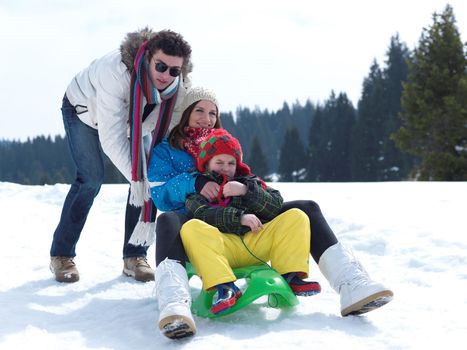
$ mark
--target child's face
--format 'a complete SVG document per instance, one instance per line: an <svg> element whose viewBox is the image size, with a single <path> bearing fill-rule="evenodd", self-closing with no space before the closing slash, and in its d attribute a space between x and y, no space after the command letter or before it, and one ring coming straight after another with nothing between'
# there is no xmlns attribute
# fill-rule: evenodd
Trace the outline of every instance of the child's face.
<svg viewBox="0 0 467 350"><path fill-rule="evenodd" d="M216 106L213 102L205 100L200 100L195 106L190 115L188 125L189 127L198 128L213 128L217 120L217 110Z"/></svg>
<svg viewBox="0 0 467 350"><path fill-rule="evenodd" d="M208 163L207 168L208 171L214 171L220 174L225 175L230 178L234 177L236 170L236 160L233 156L226 154L215 155Z"/></svg>

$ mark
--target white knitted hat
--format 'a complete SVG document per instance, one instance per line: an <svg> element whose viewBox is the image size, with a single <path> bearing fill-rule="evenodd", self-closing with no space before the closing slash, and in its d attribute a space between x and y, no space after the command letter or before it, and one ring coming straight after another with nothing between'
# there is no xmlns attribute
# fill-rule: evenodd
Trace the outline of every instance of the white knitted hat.
<svg viewBox="0 0 467 350"><path fill-rule="evenodd" d="M182 113L190 106L194 103L204 99L213 103L217 106L219 112L219 105L215 93L211 90L201 87L194 87L189 89L184 98L182 106Z"/></svg>

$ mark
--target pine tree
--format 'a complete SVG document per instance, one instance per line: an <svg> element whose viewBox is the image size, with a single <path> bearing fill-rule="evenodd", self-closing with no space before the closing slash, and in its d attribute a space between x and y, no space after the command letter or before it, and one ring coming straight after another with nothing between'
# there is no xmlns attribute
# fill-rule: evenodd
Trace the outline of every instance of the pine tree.
<svg viewBox="0 0 467 350"><path fill-rule="evenodd" d="M265 178L268 173L268 169L266 157L262 149L262 147L258 137L254 136L252 141L250 145L250 148L248 152L247 163L250 166L252 173L260 177Z"/></svg>
<svg viewBox="0 0 467 350"><path fill-rule="evenodd" d="M352 160L351 162L352 176L353 181L376 181L381 170L381 163L384 158L382 152L383 144L385 137L383 129L386 106L384 81L382 71L375 60L370 69L369 76L364 80L363 87L362 96L358 104L358 119L353 130L352 149Z"/></svg>
<svg viewBox="0 0 467 350"><path fill-rule="evenodd" d="M323 166L323 153L324 145L323 141L325 138L323 124L323 109L319 104L316 108L315 112L309 132L308 158L307 171L307 181L321 181L321 170Z"/></svg>
<svg viewBox="0 0 467 350"><path fill-rule="evenodd" d="M358 104L358 118L353 132L352 151L352 177L354 181L376 181L399 180L407 177L414 159L396 148L394 142L390 137L392 133L400 128L401 122L399 115L401 108L400 100L402 92L402 84L407 78L407 60L409 56L409 51L396 35L391 40L387 54L386 68L382 69L375 60L371 66L369 75L364 80L361 99Z"/></svg>
<svg viewBox="0 0 467 350"><path fill-rule="evenodd" d="M309 133L309 138L307 164L306 168L308 181L351 181L351 148L350 144L352 137L352 130L354 126L356 117L355 109L345 93L340 93L337 97L332 90L330 97L323 106L318 105L315 109L315 111Z"/></svg>
<svg viewBox="0 0 467 350"><path fill-rule="evenodd" d="M354 127L356 119L356 112L351 102L345 93L340 93L337 98L333 107L332 103L331 115L335 116L330 120L335 122L334 123L331 134L332 146L330 153L330 158L333 162L333 172L330 181L352 181L351 168L351 149L352 131Z"/></svg>
<svg viewBox="0 0 467 350"><path fill-rule="evenodd" d="M306 177L306 154L304 146L299 137L298 129L294 127L287 130L280 150L279 167L279 171L280 181L287 182L291 182L303 181Z"/></svg>
<svg viewBox="0 0 467 350"><path fill-rule="evenodd" d="M351 181L351 161L350 144L352 136L352 132L355 122L355 109L345 93L341 93L336 97L332 90L330 97L326 102L320 113L316 113L313 126L311 127L317 129L310 132L310 138L318 138L317 146L310 147L312 166L318 165L320 168L312 170L316 181ZM319 162L315 162L318 157ZM316 116L319 116L318 120Z"/></svg>
<svg viewBox="0 0 467 350"><path fill-rule="evenodd" d="M401 99L403 88L403 83L407 81L408 67L408 61L410 57L410 52L405 44L400 42L398 34L390 39L391 41L387 54L386 67L383 71L385 89L386 111L386 115L384 119L384 133L382 153L381 171L378 175L377 181L390 181L406 179L415 162L415 158L397 148L394 141L390 136L401 127L402 121L400 117L401 109Z"/></svg>
<svg viewBox="0 0 467 350"><path fill-rule="evenodd" d="M421 163L418 170L418 178L422 180L467 180L467 60L465 50L465 46L462 42L456 25L452 7L447 5L442 14L434 14L432 26L424 31L409 66L408 82L404 86L404 91L402 97L402 113L403 125L394 136L398 146L403 150L421 157Z"/></svg>

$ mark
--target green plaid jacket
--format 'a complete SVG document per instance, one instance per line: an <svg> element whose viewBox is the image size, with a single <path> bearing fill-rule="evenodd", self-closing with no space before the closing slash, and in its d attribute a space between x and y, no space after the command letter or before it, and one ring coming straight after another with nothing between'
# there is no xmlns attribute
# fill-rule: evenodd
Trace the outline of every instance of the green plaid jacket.
<svg viewBox="0 0 467 350"><path fill-rule="evenodd" d="M193 194L188 196L186 200L186 208L190 217L198 219L218 228L222 233L233 233L238 235L242 235L251 230L248 226L244 226L240 223L242 215L247 214L255 214L264 224L277 216L281 210L283 202L280 192L270 187L263 189L261 182L257 176L241 176L231 179L242 183L247 186L247 193L243 196L236 196L232 197L226 208L213 203L209 203L207 199L199 194ZM205 173L203 175L218 183L222 183L222 177L215 173Z"/></svg>

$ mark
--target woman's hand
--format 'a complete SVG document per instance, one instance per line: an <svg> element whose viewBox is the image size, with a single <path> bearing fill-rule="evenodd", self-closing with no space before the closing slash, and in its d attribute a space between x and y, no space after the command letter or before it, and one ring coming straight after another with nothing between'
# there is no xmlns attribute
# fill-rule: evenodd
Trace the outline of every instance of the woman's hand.
<svg viewBox="0 0 467 350"><path fill-rule="evenodd" d="M217 197L219 190L220 186L215 182L214 181L210 181L205 184L200 193L203 196L210 202L213 202Z"/></svg>
<svg viewBox="0 0 467 350"><path fill-rule="evenodd" d="M228 181L224 186L223 191L223 195L224 197L241 196L245 195L247 191L247 186L237 181Z"/></svg>
<svg viewBox="0 0 467 350"><path fill-rule="evenodd" d="M261 222L257 216L253 214L243 214L241 218L241 224L245 226L248 226L252 232L257 232L262 229L263 226Z"/></svg>

